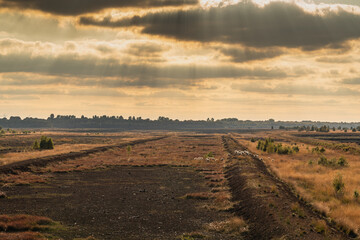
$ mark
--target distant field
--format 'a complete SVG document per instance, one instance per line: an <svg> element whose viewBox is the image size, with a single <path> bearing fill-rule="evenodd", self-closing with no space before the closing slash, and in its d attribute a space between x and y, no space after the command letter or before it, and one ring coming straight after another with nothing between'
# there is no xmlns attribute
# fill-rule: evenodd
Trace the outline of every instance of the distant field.
<svg viewBox="0 0 360 240"><path fill-rule="evenodd" d="M360 145L360 133L356 132L354 133L350 132L346 133L342 132L332 132L328 133L308 133L306 134L302 133L298 134L294 134L295 136L302 137L319 139L324 140L340 142L345 143L356 143Z"/></svg>

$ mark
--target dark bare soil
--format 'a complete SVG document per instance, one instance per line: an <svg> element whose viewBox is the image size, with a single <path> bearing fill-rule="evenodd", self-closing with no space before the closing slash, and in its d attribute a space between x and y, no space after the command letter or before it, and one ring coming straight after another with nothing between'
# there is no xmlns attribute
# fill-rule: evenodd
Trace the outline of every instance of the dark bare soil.
<svg viewBox="0 0 360 240"><path fill-rule="evenodd" d="M229 153L229 161L227 173L227 178L230 185L234 201L239 201L239 203L235 208L235 212L244 218L248 222L250 230L245 239L340 239L346 239L347 236L335 229L323 220L324 218L312 210L311 207L297 198L291 188L269 172L265 165L260 159L255 156L244 156L234 155L234 150L246 150L246 148L230 137L223 137L225 147Z"/></svg>
<svg viewBox="0 0 360 240"><path fill-rule="evenodd" d="M4 189L8 195L8 199L0 199L0 214L26 214L47 216L70 227L66 230L57 234L64 239L72 239L76 237L84 237L93 236L98 239L173 239L185 233L202 229L204 224L214 221L222 220L222 214L204 209L199 206L203 201L180 198L190 192L202 192L208 190L202 177L190 168L164 167L117 167L105 170L56 174L54 179L48 184L25 186L16 186ZM208 239L229 239L229 238L213 235Z"/></svg>

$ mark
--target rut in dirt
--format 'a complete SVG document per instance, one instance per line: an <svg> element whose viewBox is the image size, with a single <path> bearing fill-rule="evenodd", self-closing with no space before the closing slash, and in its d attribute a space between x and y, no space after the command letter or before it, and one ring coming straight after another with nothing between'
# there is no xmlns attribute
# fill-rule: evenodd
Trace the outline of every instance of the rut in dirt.
<svg viewBox="0 0 360 240"><path fill-rule="evenodd" d="M307 204L297 198L290 187L275 176L268 170L261 158L251 152L229 135L223 137L223 141L224 147L228 153L226 176L231 190L233 200L236 204L233 211L239 216L243 217L245 221L249 224L249 230L244 239L348 239L348 236L335 228L325 221L324 217L317 213Z"/></svg>

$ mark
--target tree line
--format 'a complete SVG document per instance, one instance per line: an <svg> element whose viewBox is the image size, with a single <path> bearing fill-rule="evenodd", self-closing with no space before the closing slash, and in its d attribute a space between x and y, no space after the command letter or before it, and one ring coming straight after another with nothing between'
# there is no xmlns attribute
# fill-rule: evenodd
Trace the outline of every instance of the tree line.
<svg viewBox="0 0 360 240"><path fill-rule="evenodd" d="M46 119L28 117L23 119L19 117L15 116L8 118L0 118L0 125L4 128L76 128L116 129L125 130L170 130L203 129L297 129L300 131L329 131L335 128L347 129L353 131L359 129L360 123L342 123L303 121L277 121L270 119L262 121L240 120L236 118L231 118L215 119L210 117L205 120L184 120L172 119L168 117L160 116L156 119L152 119L132 116L125 117L121 116L106 116L108 115L99 116L95 115L91 117L85 117L83 114L80 118L73 115L56 115L52 114Z"/></svg>

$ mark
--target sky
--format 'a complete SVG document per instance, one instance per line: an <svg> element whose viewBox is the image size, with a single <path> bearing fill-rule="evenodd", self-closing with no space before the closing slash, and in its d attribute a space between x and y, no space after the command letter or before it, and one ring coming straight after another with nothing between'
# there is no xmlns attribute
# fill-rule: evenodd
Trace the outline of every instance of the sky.
<svg viewBox="0 0 360 240"><path fill-rule="evenodd" d="M0 0L0 117L20 116L45 118L51 114L85 116L90 117L94 115L137 116L154 119L161 115L176 119L236 118L246 120L265 120L271 118L277 120L360 121L360 0L170 0Z"/></svg>

